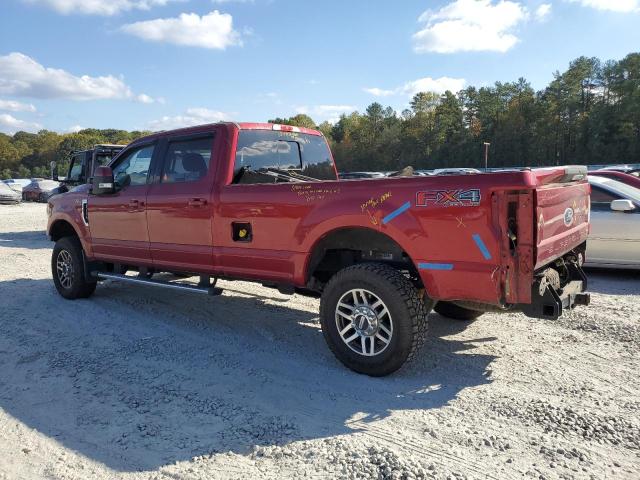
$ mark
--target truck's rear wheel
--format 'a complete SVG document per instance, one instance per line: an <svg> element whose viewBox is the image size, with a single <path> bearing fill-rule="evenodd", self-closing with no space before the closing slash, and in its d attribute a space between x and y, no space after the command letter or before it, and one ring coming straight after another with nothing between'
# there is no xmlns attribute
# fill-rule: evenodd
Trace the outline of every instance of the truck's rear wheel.
<svg viewBox="0 0 640 480"><path fill-rule="evenodd" d="M461 307L453 303L445 301L440 301L435 305L434 310L441 315L445 317L457 320L466 321L473 320L481 316L484 312Z"/></svg>
<svg viewBox="0 0 640 480"><path fill-rule="evenodd" d="M424 341L427 327L426 317L433 304L431 300L421 298L418 291L402 273L384 264L367 263L347 267L332 277L323 290L320 308L320 319L324 336L330 349L343 364L354 371L373 376L384 376L397 370L415 354Z"/></svg>
<svg viewBox="0 0 640 480"><path fill-rule="evenodd" d="M54 247L52 257L52 274L55 286L60 295L68 299L86 298L93 294L96 288L96 281L87 281L85 278L82 256L82 247L78 237L63 237L57 241Z"/></svg>

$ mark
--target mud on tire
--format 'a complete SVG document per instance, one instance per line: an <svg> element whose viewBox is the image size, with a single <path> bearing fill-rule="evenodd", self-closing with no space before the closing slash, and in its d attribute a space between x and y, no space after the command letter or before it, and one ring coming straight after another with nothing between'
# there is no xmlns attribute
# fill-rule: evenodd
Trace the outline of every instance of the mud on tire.
<svg viewBox="0 0 640 480"><path fill-rule="evenodd" d="M83 264L81 243L77 237L63 237L56 242L53 250L51 264L53 280L56 288L60 295L68 299L86 298L93 294L96 288L97 281L85 279Z"/></svg>
<svg viewBox="0 0 640 480"><path fill-rule="evenodd" d="M320 320L324 337L330 349L343 364L354 371L372 376L383 376L392 373L413 357L425 340L427 327L427 316L434 303L431 299L424 298L408 278L399 271L387 265L375 263L365 263L347 267L333 276L325 286L320 303Z"/></svg>

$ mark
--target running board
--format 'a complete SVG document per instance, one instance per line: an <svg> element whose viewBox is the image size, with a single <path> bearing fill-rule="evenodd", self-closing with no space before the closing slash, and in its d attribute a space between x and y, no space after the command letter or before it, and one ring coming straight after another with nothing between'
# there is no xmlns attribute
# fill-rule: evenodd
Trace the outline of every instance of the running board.
<svg viewBox="0 0 640 480"><path fill-rule="evenodd" d="M129 276L122 274L97 272L97 279L108 279L112 280L167 288L204 294L211 295L213 296L222 294L223 289L210 285L196 285L173 282L167 282L137 277Z"/></svg>

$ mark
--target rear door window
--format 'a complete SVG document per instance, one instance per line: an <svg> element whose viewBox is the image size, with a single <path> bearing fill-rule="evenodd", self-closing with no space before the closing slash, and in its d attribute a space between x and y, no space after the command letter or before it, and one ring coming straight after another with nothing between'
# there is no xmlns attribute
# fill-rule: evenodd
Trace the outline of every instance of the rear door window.
<svg viewBox="0 0 640 480"><path fill-rule="evenodd" d="M191 139L169 141L164 160L161 177L161 183L171 183L192 182L200 180L207 176L211 164L211 160L213 141L213 134Z"/></svg>

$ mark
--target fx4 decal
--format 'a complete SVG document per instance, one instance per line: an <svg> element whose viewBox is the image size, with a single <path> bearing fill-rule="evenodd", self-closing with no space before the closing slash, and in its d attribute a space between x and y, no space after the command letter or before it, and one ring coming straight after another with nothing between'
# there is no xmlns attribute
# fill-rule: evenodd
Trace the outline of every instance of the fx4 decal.
<svg viewBox="0 0 640 480"><path fill-rule="evenodd" d="M435 206L447 207L462 206L477 206L480 204L481 194L479 189L454 189L452 190L436 190L420 191L416 192L416 206L420 207Z"/></svg>

